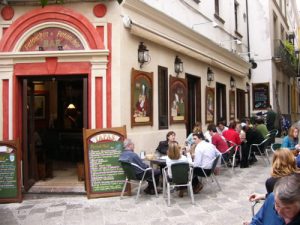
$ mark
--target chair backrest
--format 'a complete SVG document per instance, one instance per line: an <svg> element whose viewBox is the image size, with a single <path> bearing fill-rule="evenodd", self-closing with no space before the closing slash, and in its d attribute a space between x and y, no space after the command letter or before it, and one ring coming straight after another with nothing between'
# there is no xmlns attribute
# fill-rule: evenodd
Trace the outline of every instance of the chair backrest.
<svg viewBox="0 0 300 225"><path fill-rule="evenodd" d="M278 133L278 130L276 129L274 129L270 131L269 134L274 137L276 137Z"/></svg>
<svg viewBox="0 0 300 225"><path fill-rule="evenodd" d="M281 144L279 143L274 143L271 145L271 149L273 152L279 149L280 147L281 149Z"/></svg>
<svg viewBox="0 0 300 225"><path fill-rule="evenodd" d="M138 180L136 176L136 174L135 170L134 165L133 165L129 162L124 161L120 161L122 167L126 177L127 177L128 180Z"/></svg>
<svg viewBox="0 0 300 225"><path fill-rule="evenodd" d="M270 140L270 136L269 133L259 145L265 145L267 141L268 142Z"/></svg>
<svg viewBox="0 0 300 225"><path fill-rule="evenodd" d="M189 163L183 162L179 163L175 163L171 165L172 177L172 183L179 184L187 184L189 180L189 174L190 168Z"/></svg>
<svg viewBox="0 0 300 225"><path fill-rule="evenodd" d="M211 172L213 173L218 163L219 159L221 155L218 155L214 160L212 165Z"/></svg>

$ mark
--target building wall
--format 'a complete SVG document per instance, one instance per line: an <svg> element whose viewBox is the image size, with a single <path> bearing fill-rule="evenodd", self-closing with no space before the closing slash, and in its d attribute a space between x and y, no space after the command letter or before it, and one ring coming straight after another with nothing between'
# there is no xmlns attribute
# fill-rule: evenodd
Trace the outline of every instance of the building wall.
<svg viewBox="0 0 300 225"><path fill-rule="evenodd" d="M127 50L122 51L122 57L126 61L123 65L124 83L125 87L122 91L123 101L121 103L125 110L122 116L128 128L128 136L135 140L137 150L140 149L147 151L154 151L159 141L164 140L168 130L172 130L176 131L178 143L183 143L186 136L186 131L185 124L176 124L169 125L169 129L167 130L158 130L158 98L157 93L158 89L157 84L158 80L157 76L158 66L163 66L167 68L170 75L175 76L174 71L174 61L176 54L180 57L184 64L184 72L178 76L184 78L186 73L201 77L201 83L202 121L204 130L206 130L205 117L205 87L207 84L207 69L209 65L215 73L215 81L209 86L214 87L216 82L224 83L227 87L228 93L231 73L219 67L213 65L212 60L216 58L221 59L227 65L243 70L244 74L234 75L238 89L245 89L246 75L248 71L248 64L242 59L200 33L196 30L192 28L192 21L198 21L194 18L200 15L193 11L180 1L172 1L172 4L166 4L165 1L145 1L145 4L141 2L137 3L133 1L126 1L122 12L123 16L127 16L132 20L133 28L125 29L122 37L126 43ZM141 70L154 73L154 113L153 117L154 121L153 127L147 126L130 128L130 96L130 92L125 93L130 87L130 83L125 80L130 80L130 72L132 67L138 70L137 57L137 49L140 41L143 41L149 50L151 57L151 62L145 65ZM201 52L206 53L208 58L211 57L208 61L201 56ZM141 28L138 30L137 26L147 29L148 33ZM128 54L129 50L134 52L130 57ZM151 32L156 32L156 35L151 36ZM183 43L184 47L177 43ZM186 21L191 22L188 25ZM227 102L229 101L227 93ZM153 9L154 6L158 11ZM196 54L195 51L200 52ZM229 119L229 112L227 114ZM181 12L180 14L175 12ZM229 110L227 105L227 111Z"/></svg>

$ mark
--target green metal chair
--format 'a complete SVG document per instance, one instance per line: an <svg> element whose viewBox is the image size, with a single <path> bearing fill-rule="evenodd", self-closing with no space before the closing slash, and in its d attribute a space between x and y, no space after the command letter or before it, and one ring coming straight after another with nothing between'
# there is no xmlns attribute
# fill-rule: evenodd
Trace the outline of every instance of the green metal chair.
<svg viewBox="0 0 300 225"><path fill-rule="evenodd" d="M170 206L170 198L171 188L180 187L187 187L191 198L192 204L194 204L194 198L192 185L193 171L193 167L189 165L190 164L185 162L181 162L179 163L175 163L171 165L172 179L168 179L168 172L167 174L168 167L163 168L163 192L164 198L167 191L168 201L168 206Z"/></svg>
<svg viewBox="0 0 300 225"><path fill-rule="evenodd" d="M271 149L273 153L277 150L281 148L281 144L279 143L275 143L271 144Z"/></svg>
<svg viewBox="0 0 300 225"><path fill-rule="evenodd" d="M144 169L137 165L137 164L124 161L120 161L122 167L125 175L126 177L122 192L120 198L121 200L123 196L127 185L129 183L134 183L139 185L135 201L136 203L138 199L139 198L141 186L144 180L145 181L146 181L146 177L145 176L148 170L152 172L152 178L154 189L157 198L158 196L155 179L153 170L151 167ZM136 175L136 168L144 172L143 173L142 177L140 180Z"/></svg>

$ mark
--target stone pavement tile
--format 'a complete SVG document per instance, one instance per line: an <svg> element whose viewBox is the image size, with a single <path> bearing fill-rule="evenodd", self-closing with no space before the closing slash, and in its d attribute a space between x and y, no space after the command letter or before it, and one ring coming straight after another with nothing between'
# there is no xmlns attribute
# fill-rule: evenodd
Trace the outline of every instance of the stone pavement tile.
<svg viewBox="0 0 300 225"><path fill-rule="evenodd" d="M171 224L171 220L170 222L169 218L157 218L155 219L149 218L150 222L150 225L154 225L165 224L163 225Z"/></svg>
<svg viewBox="0 0 300 225"><path fill-rule="evenodd" d="M81 204L68 204L66 207L67 210L74 209L82 208L84 206Z"/></svg>
<svg viewBox="0 0 300 225"><path fill-rule="evenodd" d="M40 214L35 214L33 215L31 214L22 221L22 225L28 225L37 224L41 225L44 220L45 215L42 213L38 213Z"/></svg>
<svg viewBox="0 0 300 225"><path fill-rule="evenodd" d="M0 224L15 225L19 224L18 223L18 221L15 217L13 213L10 209L6 208L4 208L0 210Z"/></svg>
<svg viewBox="0 0 300 225"><path fill-rule="evenodd" d="M190 220L197 224L205 225L212 224L216 223L217 222L216 219L209 214L207 213L199 213L197 214L193 214L189 215Z"/></svg>
<svg viewBox="0 0 300 225"><path fill-rule="evenodd" d="M166 210L164 210L164 213L167 218L168 217L176 217L184 215L184 213L181 209L175 208L170 208Z"/></svg>
<svg viewBox="0 0 300 225"><path fill-rule="evenodd" d="M63 213L63 211L54 211L52 212L47 212L45 215L45 219L53 218L57 218L62 217Z"/></svg>
<svg viewBox="0 0 300 225"><path fill-rule="evenodd" d="M53 206L48 207L46 211L50 213L51 212L63 211L66 210L67 205L63 205L55 206L51 205Z"/></svg>
<svg viewBox="0 0 300 225"><path fill-rule="evenodd" d="M25 210L33 208L35 206L32 204L28 204L30 205L24 205L17 208L17 210L21 210L19 211L24 210Z"/></svg>
<svg viewBox="0 0 300 225"><path fill-rule="evenodd" d="M29 214L31 215L39 213L40 214L41 213L45 213L47 208L43 207L44 208L33 208L30 212Z"/></svg>

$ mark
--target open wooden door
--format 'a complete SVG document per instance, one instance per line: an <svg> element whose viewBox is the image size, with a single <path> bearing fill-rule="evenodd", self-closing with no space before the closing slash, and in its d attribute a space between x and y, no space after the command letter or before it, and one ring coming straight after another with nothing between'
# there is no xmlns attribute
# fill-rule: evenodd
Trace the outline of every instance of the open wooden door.
<svg viewBox="0 0 300 225"><path fill-rule="evenodd" d="M23 176L24 188L26 192L30 187L34 184L37 179L37 162L35 153L34 136L34 129L35 125L34 114L34 87L33 83L28 81L27 79L22 79L22 97L23 95L22 104L22 135L23 163Z"/></svg>

